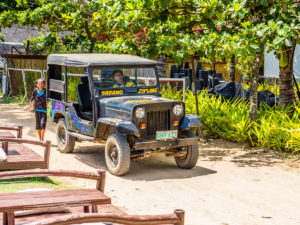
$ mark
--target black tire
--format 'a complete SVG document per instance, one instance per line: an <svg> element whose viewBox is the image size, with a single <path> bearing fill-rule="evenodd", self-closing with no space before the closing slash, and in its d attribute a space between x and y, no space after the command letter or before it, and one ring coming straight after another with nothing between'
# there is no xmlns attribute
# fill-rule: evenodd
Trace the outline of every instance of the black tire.
<svg viewBox="0 0 300 225"><path fill-rule="evenodd" d="M175 159L176 163L179 168L187 169L191 169L196 166L196 164L198 160L199 153L199 149L198 142L197 144L188 146L187 154L185 158L179 157L175 157ZM190 130L186 130L181 134L182 138L196 138L196 135Z"/></svg>
<svg viewBox="0 0 300 225"><path fill-rule="evenodd" d="M60 119L59 120L57 126L56 134L57 144L60 152L65 153L72 153L74 149L76 139L72 136L67 133L67 129L65 120L66 119L62 118Z"/></svg>
<svg viewBox="0 0 300 225"><path fill-rule="evenodd" d="M105 149L105 157L106 165L111 174L118 176L124 175L125 174L129 171L130 167L130 150L129 145L125 137L120 134L113 134L108 137L108 138L106 142Z"/></svg>

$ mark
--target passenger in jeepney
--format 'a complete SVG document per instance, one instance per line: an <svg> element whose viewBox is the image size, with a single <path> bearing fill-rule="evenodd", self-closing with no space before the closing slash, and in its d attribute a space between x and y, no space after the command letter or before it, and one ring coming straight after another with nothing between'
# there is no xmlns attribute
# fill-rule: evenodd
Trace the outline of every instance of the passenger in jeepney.
<svg viewBox="0 0 300 225"><path fill-rule="evenodd" d="M114 81L113 85L114 89L116 87L125 87L132 86L135 84L127 77L123 78L125 77L124 76L122 70L115 70L113 73ZM127 81L126 79L127 78Z"/></svg>

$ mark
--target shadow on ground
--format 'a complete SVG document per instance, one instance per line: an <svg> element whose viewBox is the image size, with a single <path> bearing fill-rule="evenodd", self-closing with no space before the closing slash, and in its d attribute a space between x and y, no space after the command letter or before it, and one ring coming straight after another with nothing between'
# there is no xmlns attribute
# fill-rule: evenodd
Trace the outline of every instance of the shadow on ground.
<svg viewBox="0 0 300 225"><path fill-rule="evenodd" d="M205 144L200 144L200 150L199 157L201 161L226 161L235 163L237 166L242 167L249 166L249 167L272 166L278 163L283 162L283 154L277 151L271 150L254 149L250 149L248 146L237 143L227 141L220 139L211 139Z"/></svg>
<svg viewBox="0 0 300 225"><path fill-rule="evenodd" d="M235 156L232 158L231 162L233 162L238 165L236 166L243 167L248 166L252 167L271 166L283 162L283 155L279 152L277 152L273 150L252 150L254 151L249 151L245 153Z"/></svg>
<svg viewBox="0 0 300 225"><path fill-rule="evenodd" d="M128 174L121 177L125 179L136 180L142 180L149 181L153 180L172 179L177 179L208 175L216 173L218 171L211 170L203 167L197 166L190 170L181 169L176 166L174 159L165 157L164 155L154 155L149 159L145 160L141 160L131 161L131 168ZM96 146L82 146L76 147L74 154L78 160L86 164L91 167L99 169L107 169L104 157L104 145L98 145ZM155 176L152 175L155 174Z"/></svg>

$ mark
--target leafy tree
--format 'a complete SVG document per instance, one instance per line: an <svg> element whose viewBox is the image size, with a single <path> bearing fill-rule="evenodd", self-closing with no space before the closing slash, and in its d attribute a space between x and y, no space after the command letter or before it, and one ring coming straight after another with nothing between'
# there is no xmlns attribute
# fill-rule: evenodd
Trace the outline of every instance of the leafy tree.
<svg viewBox="0 0 300 225"><path fill-rule="evenodd" d="M36 3L35 5L32 1L30 1L24 7L20 7L21 1L19 0L1 0L0 5L0 14L4 13L2 12L9 14L9 12L14 11L23 10L27 8L34 9L32 8L36 7ZM0 25L0 41L4 41L4 37L1 33L1 26L3 26L2 22Z"/></svg>
<svg viewBox="0 0 300 225"><path fill-rule="evenodd" d="M224 0L220 1L214 0L170 0L128 1L123 0L119 1L106 0L100 1L94 0L90 1L84 0L63 1L59 0L18 0L18 7L24 7L24 10L12 10L3 12L0 17L1 25L8 26L17 23L21 25L33 26L48 29L49 33L33 41L33 43L43 43L37 50L48 47L48 52L54 51L81 52L105 52L137 54L149 58L155 58L161 54L174 59L179 63L196 56L202 59L209 59L212 63L217 60L230 59L233 55L236 59L256 56L261 59L264 45L276 50L280 57L280 102L284 105L292 103L295 99L293 90L292 73L292 63L293 53L299 34L299 4L292 0L236 0L230 1ZM253 62L253 78L256 79L258 61ZM34 6L33 10L27 9L30 5ZM252 93L256 92L255 87Z"/></svg>
<svg viewBox="0 0 300 225"><path fill-rule="evenodd" d="M57 47L53 47L48 50L49 51L60 48L63 44L65 47L63 51L76 52L76 51L87 52L94 52L95 42L102 42L106 40L108 34L106 29L106 25L110 19L108 13L111 9L107 7L105 1L101 2L95 0L89 1L81 0L83 1L64 1L58 0L50 1L45 0L44 2L33 9L34 10L28 8L22 11L6 11L1 14L0 21L5 26L10 26L17 23L17 24L25 26L34 26L38 28L47 30L49 32L43 37L39 37L39 41L41 41L43 46L53 46L58 45ZM20 3L25 7L28 2L24 1Z"/></svg>

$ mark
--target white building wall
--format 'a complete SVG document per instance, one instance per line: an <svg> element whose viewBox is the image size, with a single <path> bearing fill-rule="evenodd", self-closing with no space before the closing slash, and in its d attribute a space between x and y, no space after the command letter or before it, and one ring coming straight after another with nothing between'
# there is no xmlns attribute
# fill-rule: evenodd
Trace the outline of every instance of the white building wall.
<svg viewBox="0 0 300 225"><path fill-rule="evenodd" d="M272 51L268 53L267 54L268 48L269 47L265 48L264 63L264 76L267 77L274 77L279 78L279 61L275 56L275 51ZM295 50L294 61L294 73L295 77L300 79L300 45L297 45Z"/></svg>

